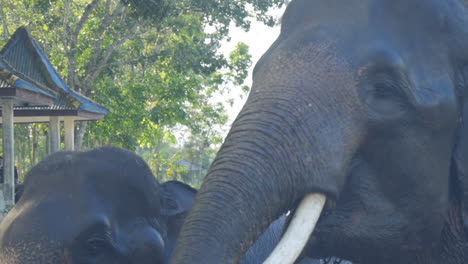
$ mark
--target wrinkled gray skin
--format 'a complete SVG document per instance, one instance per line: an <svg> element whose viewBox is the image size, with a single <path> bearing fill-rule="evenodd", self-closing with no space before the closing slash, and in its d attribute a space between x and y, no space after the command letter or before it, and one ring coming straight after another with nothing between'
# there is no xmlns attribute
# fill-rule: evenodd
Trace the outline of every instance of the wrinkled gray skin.
<svg viewBox="0 0 468 264"><path fill-rule="evenodd" d="M196 190L185 184L175 181L158 184L144 161L133 153L115 148L104 148L86 152L62 152L51 155L32 169L28 174L24 185L18 185L17 197L18 203L8 216L0 225L0 263L6 264L53 263L81 264L150 263L167 263L179 232L196 194ZM274 222L250 249L242 259L241 264L255 264L263 262L281 237L287 217L283 216ZM309 264L319 261L304 261Z"/></svg>
<svg viewBox="0 0 468 264"><path fill-rule="evenodd" d="M233 125L207 175L179 236L170 264L215 264L236 263L240 257L271 222L286 211L295 209L301 199L308 193L321 193L327 197L326 207L303 254L312 257L336 256L361 264L466 264L468 259L468 108L466 104L468 88L468 14L462 3L457 0L292 0L282 19L281 34L257 64L253 76L253 85L248 100Z"/></svg>

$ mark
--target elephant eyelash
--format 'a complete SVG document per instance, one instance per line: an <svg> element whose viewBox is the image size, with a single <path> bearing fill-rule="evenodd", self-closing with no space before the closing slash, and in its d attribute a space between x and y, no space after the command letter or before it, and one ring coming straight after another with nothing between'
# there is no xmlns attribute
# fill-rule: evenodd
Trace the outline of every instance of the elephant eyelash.
<svg viewBox="0 0 468 264"><path fill-rule="evenodd" d="M111 232L107 231L104 232L95 234L88 239L88 241L91 240L101 240L106 241L111 244L112 238Z"/></svg>
<svg viewBox="0 0 468 264"><path fill-rule="evenodd" d="M97 256L105 252L114 251L116 247L111 237L111 233L106 231L106 232L99 234L95 234L92 236L85 240L86 245L85 247L88 254L92 256Z"/></svg>
<svg viewBox="0 0 468 264"><path fill-rule="evenodd" d="M404 93L403 88L406 84L406 82L400 80L404 78L402 78L395 74L381 73L375 73L372 79L371 86L371 93L379 98L399 98L404 99Z"/></svg>
<svg viewBox="0 0 468 264"><path fill-rule="evenodd" d="M91 238L86 241L87 245L87 248L90 253L96 255L100 253L101 252L100 250L112 249L113 247L111 242L109 239L101 237L94 237L92 238Z"/></svg>
<svg viewBox="0 0 468 264"><path fill-rule="evenodd" d="M388 98L388 97L397 95L397 93L395 91L394 87L390 87L393 86L386 83L377 83L373 85L373 89L372 92L374 95L374 96L382 98Z"/></svg>

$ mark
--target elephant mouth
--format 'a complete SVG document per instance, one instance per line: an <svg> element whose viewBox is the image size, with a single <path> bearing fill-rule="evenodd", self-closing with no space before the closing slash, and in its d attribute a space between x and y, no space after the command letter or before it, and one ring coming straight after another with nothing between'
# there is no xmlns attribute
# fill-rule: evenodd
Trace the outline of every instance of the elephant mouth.
<svg viewBox="0 0 468 264"><path fill-rule="evenodd" d="M312 253L315 258L323 259L331 256L328 253L326 244L327 244L326 240L327 234L326 227L330 221L334 218L333 209L331 206L326 206L323 210L317 223L313 233L310 237L305 249L308 253Z"/></svg>

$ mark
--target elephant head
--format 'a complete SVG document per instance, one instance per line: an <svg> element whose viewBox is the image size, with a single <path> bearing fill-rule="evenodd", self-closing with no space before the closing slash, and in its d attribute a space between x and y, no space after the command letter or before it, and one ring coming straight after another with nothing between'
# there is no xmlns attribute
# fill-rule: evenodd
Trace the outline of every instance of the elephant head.
<svg viewBox="0 0 468 264"><path fill-rule="evenodd" d="M292 0L284 14L280 35L256 65L253 75L253 86L247 102L236 119L206 177L179 237L171 263L234 263L272 220L288 210L296 211L301 200L314 194L318 197L318 209L326 201L313 234L302 254L314 257L337 256L358 263L466 263L468 256L468 127L468 112L466 104L468 83L468 23L466 10L458 0L353 0L349 1L327 0ZM313 222L312 217L301 222Z"/></svg>
<svg viewBox="0 0 468 264"><path fill-rule="evenodd" d="M0 263L7 264L50 263L55 264L70 263L129 263L167 263L184 219L194 199L196 191L187 185L173 180L159 185L145 162L133 153L118 148L102 148L87 152L59 152L48 157L33 168L26 177L23 193L16 205L0 225Z"/></svg>

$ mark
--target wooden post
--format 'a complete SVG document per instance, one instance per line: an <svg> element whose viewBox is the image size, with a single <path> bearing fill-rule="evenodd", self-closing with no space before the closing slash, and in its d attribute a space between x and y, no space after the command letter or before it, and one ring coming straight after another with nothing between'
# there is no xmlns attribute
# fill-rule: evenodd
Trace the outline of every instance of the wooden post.
<svg viewBox="0 0 468 264"><path fill-rule="evenodd" d="M13 104L14 100L10 98L6 98L1 100L2 108L2 112L3 122L2 126L3 134L3 155L4 161L3 174L4 176L3 193L5 203L5 207L7 210L11 209L14 205L14 139L14 125Z"/></svg>
<svg viewBox="0 0 468 264"><path fill-rule="evenodd" d="M55 152L60 151L60 124L59 117L55 116L51 116L50 119L49 127L50 147L50 153L54 153Z"/></svg>
<svg viewBox="0 0 468 264"><path fill-rule="evenodd" d="M74 149L74 118L72 117L64 117L64 121L65 139L65 150L73 151Z"/></svg>

